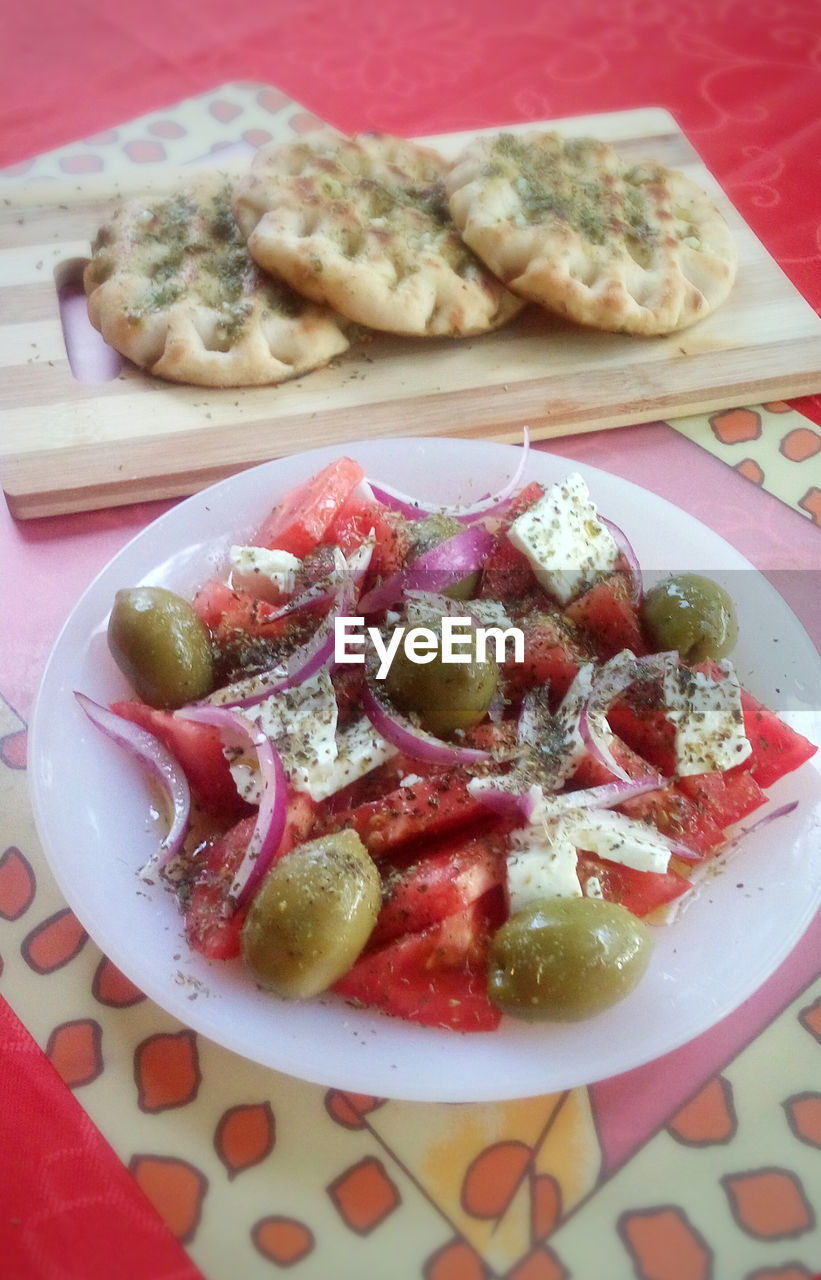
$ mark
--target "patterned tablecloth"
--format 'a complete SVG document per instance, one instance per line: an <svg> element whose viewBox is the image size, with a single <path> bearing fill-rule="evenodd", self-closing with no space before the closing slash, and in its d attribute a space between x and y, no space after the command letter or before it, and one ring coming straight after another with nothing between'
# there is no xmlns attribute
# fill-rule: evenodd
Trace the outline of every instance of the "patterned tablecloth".
<svg viewBox="0 0 821 1280"><path fill-rule="evenodd" d="M322 1088L267 1070L204 1040L152 1003L104 957L65 904L39 847L26 788L26 722L45 656L62 618L99 566L169 503L17 524L0 512L4 660L0 667L0 1036L0 1273L12 1280L193 1280L262 1279L286 1270L306 1280L563 1280L807 1280L821 1268L821 926L817 918L787 961L744 1006L693 1043L625 1076L557 1094L494 1104L414 1104ZM301 84L311 111L267 84L237 81L119 125L115 106L94 116L106 130L31 159L12 154L19 177L82 174L152 161L185 162L213 148L307 131L321 114L343 127L377 125L414 133L625 105L612 91L614 59L634 57L640 23L667 32L668 52L700 66L691 116L719 162L747 120L763 140L773 113L796 113L788 69L817 75L817 36L811 53L813 5L717 6L712 25L661 24L659 6L607 5L597 42L545 4L543 16L494 27L486 4L475 5L494 40L466 24L470 5L446 15L462 35L461 59L472 67L473 98L440 56L438 6L419 4L412 20L388 5L372 10L372 48L388 49L389 70L358 42L359 77L377 85L391 107L380 116L372 93L359 110L346 98L345 51L320 33L311 62L297 63L296 51L320 5L301 8L292 51L281 56L282 83ZM773 577L818 644L821 499L821 416L809 401L801 407L773 404L551 442L551 451L621 474L677 502L721 533ZM796 174L784 153L747 141L730 195L755 188L744 216L780 201ZM544 27L548 11L558 38L542 41L543 63L517 80L509 45ZM803 281L820 262L811 236L779 260ZM674 105L653 68L631 100ZM754 99L733 85L765 68L774 92ZM817 165L817 125L808 111L803 153ZM498 55L502 81L484 83L491 49ZM442 109L413 97L436 84Z"/></svg>

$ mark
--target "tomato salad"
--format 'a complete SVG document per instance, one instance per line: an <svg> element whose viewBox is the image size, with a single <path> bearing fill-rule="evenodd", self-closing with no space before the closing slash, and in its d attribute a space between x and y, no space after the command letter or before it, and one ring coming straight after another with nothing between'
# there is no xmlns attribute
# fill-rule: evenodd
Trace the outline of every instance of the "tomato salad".
<svg viewBox="0 0 821 1280"><path fill-rule="evenodd" d="M90 719L152 772L171 807L167 835L141 875L164 880L176 894L189 946L214 962L242 957L253 980L288 1000L326 993L424 1025L471 1031L492 1031L504 1014L526 1019L584 1019L619 1000L639 982L652 949L652 931L691 894L699 873L727 844L730 828L765 803L767 787L808 760L816 748L740 686L729 655L737 636L733 604L716 582L687 573L646 589L627 537L601 514L577 472L552 486L513 480L473 508L432 509L367 479L358 463L343 456L284 496L248 544L232 546L224 574L204 582L191 602L157 586L118 592L108 626L109 649L135 694L106 708L77 693Z"/></svg>

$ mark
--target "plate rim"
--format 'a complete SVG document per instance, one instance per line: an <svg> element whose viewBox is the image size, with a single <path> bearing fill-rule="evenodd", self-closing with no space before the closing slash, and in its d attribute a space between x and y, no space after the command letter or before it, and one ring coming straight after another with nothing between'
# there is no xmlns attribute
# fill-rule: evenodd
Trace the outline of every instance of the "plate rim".
<svg viewBox="0 0 821 1280"><path fill-rule="evenodd" d="M29 730L29 783L36 825L46 859L61 891L91 937L107 936L94 919L89 919L85 903L78 898L66 868L60 866L49 843L50 822L37 765L42 756L40 744L48 719L47 697L62 648L84 611L96 603L97 595L116 569L160 535L178 525L184 529L192 509L216 505L213 499L248 485L255 487L262 476L298 468L307 475L324 461L345 453L365 461L364 455L406 449L463 453L478 458L503 457L510 460L511 471L518 460L513 446L467 438L431 437L400 437L387 440L364 440L322 446L248 468L186 498L140 530L97 573L68 614L52 646L34 699ZM412 1100L439 1101L487 1101L529 1096L562 1087L586 1085L644 1064L690 1041L742 1004L789 954L809 925L815 913L815 905L808 909L789 945L774 964L748 984L731 1007L725 1007L718 1018L709 1018L696 1030L662 1045L649 1054L638 1051L626 1056L616 1070L609 1069L603 1074L581 1072L588 1078L526 1086L473 1089L467 1084L431 1092L412 1080L401 1083L399 1070L392 1087L374 1088L375 1081L364 1067L346 1080L328 1076L326 1067L321 1064L307 1071L298 1054L284 1050L273 1060L251 1054L215 1033L210 1022L206 1030L195 1004L181 1011L178 1000L169 1005L163 993L153 988L145 992L157 1005L216 1043L275 1069L318 1084ZM752 570L759 585L775 596L811 649L813 645L802 626L771 584L741 553L697 519L642 486L591 465L551 454L549 448L533 448L521 483L525 483L534 457L549 457L554 470L562 474L578 469L590 481L594 499L596 479L603 477L626 495L641 495L684 518L690 526L698 527L712 544L718 544L737 567ZM457 1033L435 1031L432 1037L423 1033L422 1038L430 1043ZM142 979L131 972L128 976L143 990ZM418 1038L420 1029L413 1027L410 1032ZM483 1037L466 1037L473 1042ZM98 942L105 954L111 953Z"/></svg>

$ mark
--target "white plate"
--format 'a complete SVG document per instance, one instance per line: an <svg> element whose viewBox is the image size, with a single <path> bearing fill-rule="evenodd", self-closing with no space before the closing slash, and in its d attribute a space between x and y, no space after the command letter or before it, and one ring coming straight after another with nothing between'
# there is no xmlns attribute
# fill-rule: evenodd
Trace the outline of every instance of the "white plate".
<svg viewBox="0 0 821 1280"><path fill-rule="evenodd" d="M87 721L71 694L77 688L103 703L128 691L107 652L104 628L115 590L149 580L188 594L219 565L228 545L257 524L284 491L340 453L336 446L257 466L191 497L144 530L110 562L81 598L54 645L42 682L31 726L30 774L37 825L52 869L69 904L106 955L152 999L188 1026L248 1058L313 1082L380 1096L420 1100L475 1101L528 1096L593 1082L648 1062L711 1027L753 993L794 947L821 902L821 777L812 763L773 788L773 805L799 799L797 811L747 834L729 861L671 926L657 929L651 967L636 990L620 1005L582 1024L533 1026L506 1019L496 1033L468 1035L425 1029L350 1008L334 998L290 1005L258 990L237 962L209 963L187 949L173 896L162 888L147 889L135 876L159 837L148 816L151 798L136 767ZM687 568L712 572L728 586L739 608L741 637L735 660L744 682L814 741L821 742L821 660L803 629L775 591L735 550L691 517L656 496L606 473L532 449L524 478L553 482L575 469L584 474L601 512L627 530L645 567L658 572ZM361 462L369 476L435 502L476 499L513 473L521 454L509 446L463 440L411 439L349 444L344 451Z"/></svg>

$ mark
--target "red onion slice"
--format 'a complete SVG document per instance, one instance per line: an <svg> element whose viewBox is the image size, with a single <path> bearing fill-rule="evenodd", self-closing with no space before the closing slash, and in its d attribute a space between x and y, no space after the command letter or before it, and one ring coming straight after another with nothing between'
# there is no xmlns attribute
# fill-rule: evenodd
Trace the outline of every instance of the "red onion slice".
<svg viewBox="0 0 821 1280"><path fill-rule="evenodd" d="M362 705L366 715L377 732L400 751L409 756L430 763L452 766L488 761L491 757L489 752L476 748L461 747L443 740L417 727L408 719L380 698L366 680L362 692Z"/></svg>
<svg viewBox="0 0 821 1280"><path fill-rule="evenodd" d="M731 847L735 845L741 840L754 831L766 826L787 816L796 810L799 806L799 801L795 800L783 804L776 808L764 813L751 823L741 826L738 831L729 842Z"/></svg>
<svg viewBox="0 0 821 1280"><path fill-rule="evenodd" d="M188 782L178 761L153 734L94 701L82 693L75 690L74 697L92 723L145 767L153 780L159 784L168 801L172 815L169 828L158 849L138 872L142 879L148 879L172 860L180 850L188 828L190 813L190 795Z"/></svg>
<svg viewBox="0 0 821 1280"><path fill-rule="evenodd" d="M621 781L630 781L630 776L614 758L610 749L612 734L606 719L608 710L616 697L637 680L662 677L672 664L679 660L675 652L666 652L637 657L627 649L611 658L595 675L589 695L581 710L579 718L579 732L586 748L594 758ZM656 785L662 784L659 777Z"/></svg>
<svg viewBox="0 0 821 1280"><path fill-rule="evenodd" d="M268 670L235 682L214 692L204 702L193 705L199 706L212 706L219 709L252 708L278 692L282 692L309 679L330 661L334 652L334 617L331 613L324 618L307 642L292 653L287 660Z"/></svg>
<svg viewBox="0 0 821 1280"><path fill-rule="evenodd" d="M571 808L610 809L628 799L658 789L661 784L659 776L650 775L633 778L618 779L588 788L564 792L546 797L551 809L561 810Z"/></svg>
<svg viewBox="0 0 821 1280"><path fill-rule="evenodd" d="M596 762L613 774L615 778L623 782L630 781L630 775L615 759L610 749L612 734L607 724L605 715L596 715L591 712L589 705L585 705L581 710L579 722L579 733L586 749Z"/></svg>
<svg viewBox="0 0 821 1280"><path fill-rule="evenodd" d="M366 592L358 603L363 613L378 613L396 603L406 590L440 591L479 569L492 548L493 536L483 525L477 524L462 530L418 557L413 563L398 571Z"/></svg>
<svg viewBox="0 0 821 1280"><path fill-rule="evenodd" d="M400 514L409 521L415 521L435 512L438 508L424 508L419 502L381 482L368 481L369 487L373 498L382 505Z"/></svg>
<svg viewBox="0 0 821 1280"><path fill-rule="evenodd" d="M227 744L233 741L251 749L257 759L262 787L262 795L256 823L242 860L228 892L230 899L241 905L251 896L262 877L270 866L283 835L287 805L287 785L284 770L278 753L266 735L237 711L228 707L201 705L179 709L175 714L180 718L213 725L221 731Z"/></svg>
<svg viewBox="0 0 821 1280"><path fill-rule="evenodd" d="M416 499L380 482L368 481L373 495L381 502L411 520L419 519L431 514L442 514L463 521L470 521L481 516L502 514L511 498L518 490L527 463L530 445L529 430L526 425L523 429L523 443L521 456L514 472L507 482L498 490L469 505L463 506L449 506L422 504Z"/></svg>
<svg viewBox="0 0 821 1280"><path fill-rule="evenodd" d="M542 800L542 790L535 785L523 790L505 788L502 778L494 777L471 779L467 789L492 811L506 817L520 817L523 825L531 823Z"/></svg>
<svg viewBox="0 0 821 1280"><path fill-rule="evenodd" d="M643 582L641 569L637 555L627 536L621 528L609 519L599 515L599 520L610 532L627 566L630 582L630 594L632 603L637 606L641 603L643 592Z"/></svg>
<svg viewBox="0 0 821 1280"><path fill-rule="evenodd" d="M317 583L292 598L278 608L266 618L266 622L273 622L302 610L317 610L324 606L329 606L333 603L335 596L333 588L329 585Z"/></svg>

